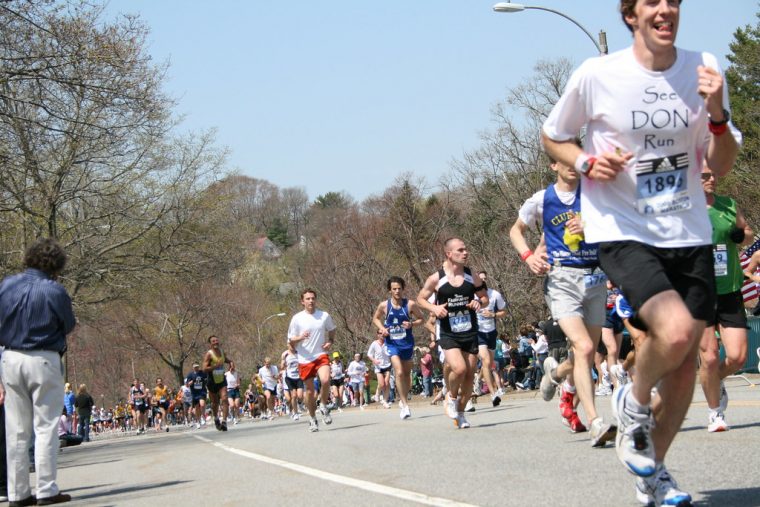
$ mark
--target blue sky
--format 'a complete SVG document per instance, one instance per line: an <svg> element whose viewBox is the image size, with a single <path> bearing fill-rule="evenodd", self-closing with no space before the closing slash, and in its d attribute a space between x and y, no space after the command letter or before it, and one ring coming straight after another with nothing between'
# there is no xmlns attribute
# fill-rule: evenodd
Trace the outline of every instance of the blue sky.
<svg viewBox="0 0 760 507"><path fill-rule="evenodd" d="M424 179L431 192L449 171L450 162L479 145L478 133L490 128L490 107L505 97L507 89L531 75L536 60L563 56L578 63L597 52L588 37L569 21L555 14L534 10L511 14L493 13L494 0L390 0L370 2L340 0L238 1L215 2L188 0L110 0L106 13L137 13L151 28L148 51L158 61L170 61L166 91L179 101L177 112L185 116L182 129L218 128L218 143L230 148L229 169L285 187L304 187L311 199L330 191L345 191L357 200L381 192L405 171ZM677 45L715 53L724 67L735 28L757 23L758 2L751 0L684 0ZM630 36L619 17L616 0L545 0L522 3L556 9L575 18L593 34L605 29L611 52L630 45Z"/></svg>

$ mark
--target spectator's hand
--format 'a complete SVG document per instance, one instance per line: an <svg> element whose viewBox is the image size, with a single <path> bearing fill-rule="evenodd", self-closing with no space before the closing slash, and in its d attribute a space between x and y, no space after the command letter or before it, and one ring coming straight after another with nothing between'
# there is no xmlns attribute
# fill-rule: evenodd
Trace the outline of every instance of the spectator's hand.
<svg viewBox="0 0 760 507"><path fill-rule="evenodd" d="M412 328L412 324L411 321L403 321L401 325L404 329L410 329Z"/></svg>

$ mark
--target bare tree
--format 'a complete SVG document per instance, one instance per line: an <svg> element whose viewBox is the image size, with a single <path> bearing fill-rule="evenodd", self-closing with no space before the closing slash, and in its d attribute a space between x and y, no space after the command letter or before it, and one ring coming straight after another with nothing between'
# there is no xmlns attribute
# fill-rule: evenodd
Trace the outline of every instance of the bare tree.
<svg viewBox="0 0 760 507"><path fill-rule="evenodd" d="M213 132L176 139L168 135L174 124L171 113L173 102L160 90L166 66L156 66L144 49L148 29L134 17L123 17L111 24L100 21L101 8L73 0L64 3L15 1L0 3L0 61L0 162L3 171L0 180L0 218L9 225L10 238L2 238L4 270L16 268L25 243L41 235L59 238L71 256L65 280L78 306L97 303L123 295L127 289L144 282L149 271L186 270L189 264L179 253L191 238L181 232L197 209L197 194L214 179L224 163L225 152L215 147Z"/></svg>

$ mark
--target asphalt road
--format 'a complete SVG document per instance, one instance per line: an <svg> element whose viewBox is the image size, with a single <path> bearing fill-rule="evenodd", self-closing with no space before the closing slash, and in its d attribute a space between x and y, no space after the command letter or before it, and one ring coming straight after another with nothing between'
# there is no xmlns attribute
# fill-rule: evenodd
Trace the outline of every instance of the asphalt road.
<svg viewBox="0 0 760 507"><path fill-rule="evenodd" d="M222 434L212 428L102 440L62 450L59 463L59 485L81 505L287 505L310 504L351 505L502 505L635 506L634 479L619 464L613 447L591 449L587 434L572 434L561 424L555 400L548 404L530 392L508 397L500 407L493 409L483 396L475 413L469 415L472 428L458 431L440 408L421 402L412 405L413 418L402 422L396 409L347 410L334 416L334 423L310 434L306 417L295 423L286 417L271 421L245 422ZM730 401L727 418L732 430L719 434L706 433L707 409L698 386L685 424L669 454L667 465L682 488L692 493L696 505L735 506L760 505L760 387L751 387L738 379L727 382ZM600 398L598 403L605 418L610 416L609 398Z"/></svg>

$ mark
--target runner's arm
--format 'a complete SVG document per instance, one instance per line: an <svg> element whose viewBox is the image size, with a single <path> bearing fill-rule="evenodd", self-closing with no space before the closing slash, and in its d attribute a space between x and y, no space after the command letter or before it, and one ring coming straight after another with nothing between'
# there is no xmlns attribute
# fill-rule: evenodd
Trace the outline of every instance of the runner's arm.
<svg viewBox="0 0 760 507"><path fill-rule="evenodd" d="M540 253L540 249L537 247L536 252L532 252L525 237L525 232L529 226L518 217L514 223L510 230L510 241L517 252L528 267L530 271L537 275L544 274L550 267L545 260L545 253Z"/></svg>
<svg viewBox="0 0 760 507"><path fill-rule="evenodd" d="M385 321L386 315L385 309L386 302L384 301L378 304L374 313L372 322L377 329L383 333L383 336L388 336L389 334L388 330L385 326L384 319Z"/></svg>
<svg viewBox="0 0 760 507"><path fill-rule="evenodd" d="M747 222L742 212L737 209L736 223L736 227L743 230L744 234L744 240L738 244L741 246L747 246L751 245L754 241L754 232L750 225Z"/></svg>
<svg viewBox="0 0 760 507"><path fill-rule="evenodd" d="M425 321L424 316L418 305L413 301L408 301L408 305L410 316L414 318L409 321L410 327L420 325Z"/></svg>

